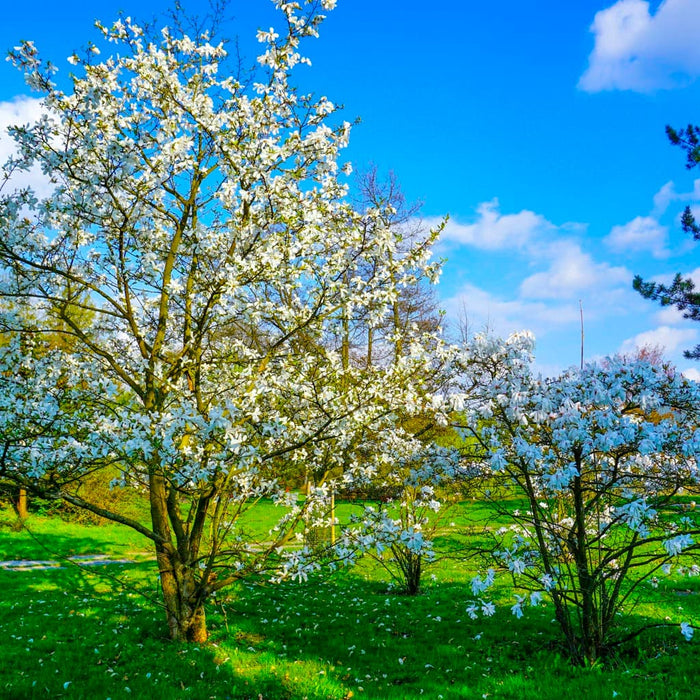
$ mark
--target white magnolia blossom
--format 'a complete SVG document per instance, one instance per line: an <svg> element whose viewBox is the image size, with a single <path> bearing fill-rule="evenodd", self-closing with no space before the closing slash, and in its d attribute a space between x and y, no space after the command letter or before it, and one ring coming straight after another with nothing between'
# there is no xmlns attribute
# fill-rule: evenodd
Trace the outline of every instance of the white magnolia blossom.
<svg viewBox="0 0 700 700"><path fill-rule="evenodd" d="M444 505L439 494L439 488L461 477L464 471L458 450L439 446L429 440L415 438L396 424L393 430L386 434L382 456L366 479L363 486L375 489L374 493L384 502L380 507L365 506L361 514L354 516L352 525L344 530L339 545L342 551L344 563L353 563L358 554L368 554L381 564L399 587L411 594L418 592L421 576L425 569L436 557L432 541L439 524ZM363 483L358 477L354 485L362 487Z"/></svg>
<svg viewBox="0 0 700 700"><path fill-rule="evenodd" d="M693 537L689 534L681 534L663 542L664 549L665 549L669 556L677 556L694 543Z"/></svg>
<svg viewBox="0 0 700 700"><path fill-rule="evenodd" d="M472 579L470 584L472 593L476 596L487 590L493 585L495 578L495 570L489 568L483 580L481 576L476 576Z"/></svg>
<svg viewBox="0 0 700 700"><path fill-rule="evenodd" d="M522 618L524 613L523 614L522 606L526 599L525 596L515 595L516 602L511 608L511 613L518 619Z"/></svg>
<svg viewBox="0 0 700 700"><path fill-rule="evenodd" d="M688 642L692 639L694 632L694 628L687 622L682 622L680 625L680 629L681 633Z"/></svg>

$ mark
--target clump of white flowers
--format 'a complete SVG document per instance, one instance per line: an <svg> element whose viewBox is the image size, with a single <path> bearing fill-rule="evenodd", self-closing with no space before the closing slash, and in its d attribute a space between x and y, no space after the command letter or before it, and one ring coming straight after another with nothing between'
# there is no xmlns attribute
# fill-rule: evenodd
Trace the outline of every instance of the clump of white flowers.
<svg viewBox="0 0 700 700"><path fill-rule="evenodd" d="M678 493L699 488L700 431L698 425L700 386L666 367L637 358L615 357L549 378L532 376L527 366L528 338L514 338L503 346L510 349L499 369L493 362L493 352L484 352L485 343L480 340L464 360L481 367L480 400L463 432L478 445L489 488L484 495L500 518L509 518L513 525L495 531L490 561L509 573L526 592L549 597L573 658L591 661L615 644L617 615L641 582L664 569L670 572L679 558L697 548L700 523L693 513L680 519ZM524 597L518 596L512 611L517 618L522 614ZM475 578L476 594L481 594L483 586Z"/></svg>

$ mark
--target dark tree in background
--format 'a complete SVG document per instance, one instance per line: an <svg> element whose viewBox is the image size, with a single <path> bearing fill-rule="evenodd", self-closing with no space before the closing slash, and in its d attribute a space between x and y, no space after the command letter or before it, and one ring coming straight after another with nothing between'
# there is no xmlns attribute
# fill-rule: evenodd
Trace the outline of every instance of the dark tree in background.
<svg viewBox="0 0 700 700"><path fill-rule="evenodd" d="M695 288L695 284L692 279L677 273L672 283L668 285L643 280L639 275L635 276L633 287L644 297L658 302L663 306L675 306L678 310L683 312L683 317L696 321L700 321L700 295ZM667 135L672 144L680 147L686 154L686 169L692 169L700 164L700 127L692 125L678 131L669 126L665 127ZM684 232L692 234L694 240L700 240L700 227L693 214L690 207L686 206L680 221ZM690 359L700 359L700 344L693 349L685 351L684 356Z"/></svg>

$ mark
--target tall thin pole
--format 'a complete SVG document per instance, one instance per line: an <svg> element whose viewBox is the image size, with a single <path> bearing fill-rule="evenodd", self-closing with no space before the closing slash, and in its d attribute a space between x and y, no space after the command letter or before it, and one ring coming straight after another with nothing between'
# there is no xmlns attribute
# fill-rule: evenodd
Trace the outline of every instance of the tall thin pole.
<svg viewBox="0 0 700 700"><path fill-rule="evenodd" d="M331 510L330 514L331 524L331 530L330 534L331 540L331 545L334 546L336 542L336 537L335 514L335 496L334 489L331 489Z"/></svg>

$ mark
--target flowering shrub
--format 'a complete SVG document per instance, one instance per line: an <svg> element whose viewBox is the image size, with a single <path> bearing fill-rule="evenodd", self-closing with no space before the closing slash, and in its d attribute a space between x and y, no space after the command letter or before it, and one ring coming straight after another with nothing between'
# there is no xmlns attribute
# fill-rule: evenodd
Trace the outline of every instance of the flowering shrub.
<svg viewBox="0 0 700 700"><path fill-rule="evenodd" d="M405 453L401 458L393 458L391 471L384 476L381 483L393 486L400 494L397 499L376 505L365 505L362 514L353 518L353 524L345 530L336 552L346 562L353 561L358 554L368 554L387 571L400 591L409 595L416 595L420 589L421 579L426 567L436 559L432 541L440 522L438 514L444 511L445 505L438 493L440 487L451 484L462 473L458 451L431 444L423 444L414 438L412 451L406 450L411 441L401 439Z"/></svg>
<svg viewBox="0 0 700 700"><path fill-rule="evenodd" d="M533 377L522 364L530 350L528 339L511 339L510 371L494 372L493 355L477 347L470 360L483 368L483 392L469 432L478 442L489 485L484 493L502 522L513 523L496 530L490 554L493 568L507 571L521 588L511 612L519 618L525 605L537 605L544 596L550 599L572 658L592 663L624 638L639 633L640 628L623 635L619 616L657 574L681 565L684 556L697 548L700 525L696 513L684 510L678 494L698 489L700 386L667 369L641 360L617 357L548 379ZM483 613L488 614L493 608L482 597L495 578L493 569L487 577L474 579L472 591L482 598ZM692 626L684 621L682 631L687 638L692 634ZM476 602L470 613L476 614L479 606Z"/></svg>

